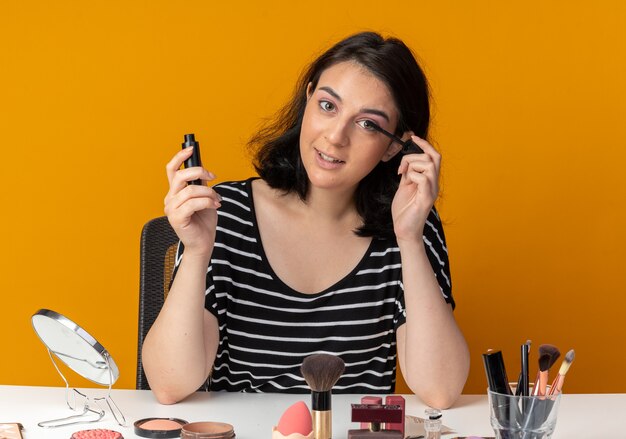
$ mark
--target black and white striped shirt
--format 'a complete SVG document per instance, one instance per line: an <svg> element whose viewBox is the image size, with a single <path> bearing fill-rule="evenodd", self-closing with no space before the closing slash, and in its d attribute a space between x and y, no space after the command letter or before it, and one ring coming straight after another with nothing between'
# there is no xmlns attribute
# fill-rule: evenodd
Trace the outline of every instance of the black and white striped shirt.
<svg viewBox="0 0 626 439"><path fill-rule="evenodd" d="M393 393L395 386L396 360L396 329L405 322L405 313L399 249L394 241L374 238L361 260L351 273L326 290L316 294L301 294L282 282L274 273L265 256L257 226L252 195L252 179L240 182L226 182L214 187L223 199L219 210L215 245L207 273L205 307L218 318L220 341L210 383L210 390L225 391L306 393L310 390L299 372L303 359L312 353L329 353L340 356L346 364L345 372L333 389L333 393ZM434 208L423 231L429 258L445 300L453 305L447 251L441 223ZM183 249L180 244L175 266L180 263Z"/></svg>

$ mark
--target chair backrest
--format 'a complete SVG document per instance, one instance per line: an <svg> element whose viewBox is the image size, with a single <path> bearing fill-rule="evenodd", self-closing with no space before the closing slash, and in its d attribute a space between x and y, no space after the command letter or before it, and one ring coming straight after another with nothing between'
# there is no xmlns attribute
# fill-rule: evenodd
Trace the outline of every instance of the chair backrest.
<svg viewBox="0 0 626 439"><path fill-rule="evenodd" d="M165 216L149 220L142 229L140 251L140 289L139 312L138 342L137 363L136 388L146 390L150 388L143 370L141 355L143 341L147 333L159 314L169 290L175 259L178 238Z"/></svg>

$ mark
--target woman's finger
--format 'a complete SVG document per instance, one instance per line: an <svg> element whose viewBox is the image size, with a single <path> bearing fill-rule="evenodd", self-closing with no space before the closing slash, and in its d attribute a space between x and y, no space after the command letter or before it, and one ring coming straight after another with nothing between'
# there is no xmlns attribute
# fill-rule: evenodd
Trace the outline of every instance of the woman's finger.
<svg viewBox="0 0 626 439"><path fill-rule="evenodd" d="M202 198L193 198L188 200L179 207L166 213L170 222L174 225L184 226L188 224L194 213L209 209L217 209L218 207L213 200L207 197Z"/></svg>
<svg viewBox="0 0 626 439"><path fill-rule="evenodd" d="M441 161L441 156L437 150L427 141L418 136L414 135L410 137L424 152L424 154L432 159L435 163L439 169ZM415 154L418 155L420 154Z"/></svg>
<svg viewBox="0 0 626 439"><path fill-rule="evenodd" d="M193 151L193 147L189 147L179 151L166 165L166 172L168 180L171 183L176 173L180 168L185 160L190 157Z"/></svg>
<svg viewBox="0 0 626 439"><path fill-rule="evenodd" d="M219 207L221 201L221 197L215 190L207 186L189 185L185 188L169 197L166 201L167 207L169 210L173 210L177 209L190 200L198 198L206 198L211 200L214 205Z"/></svg>
<svg viewBox="0 0 626 439"><path fill-rule="evenodd" d="M411 172L406 175L407 182L417 185L417 192L430 194L434 198L436 198L436 190L433 189L433 184L430 178L422 173L415 172Z"/></svg>
<svg viewBox="0 0 626 439"><path fill-rule="evenodd" d="M410 166L416 166L421 164L424 168L429 163L433 164L436 172L438 173L438 169L437 165L434 161L431 156L424 154L406 154L402 159L400 165L398 169L398 174L403 174L407 172Z"/></svg>
<svg viewBox="0 0 626 439"><path fill-rule="evenodd" d="M201 167L195 167L177 170L170 182L170 188L167 195L166 194L165 203L171 197L183 190L187 187L189 182L194 180L211 181L216 178L214 174ZM205 186L207 185L200 185L200 187Z"/></svg>
<svg viewBox="0 0 626 439"><path fill-rule="evenodd" d="M432 190L432 194L436 197L438 192L438 170L433 160L422 154L423 155L413 155L413 157L409 157L403 158L402 166L403 170L401 182L400 185L417 184L422 179L416 176L422 176L428 180L429 186Z"/></svg>

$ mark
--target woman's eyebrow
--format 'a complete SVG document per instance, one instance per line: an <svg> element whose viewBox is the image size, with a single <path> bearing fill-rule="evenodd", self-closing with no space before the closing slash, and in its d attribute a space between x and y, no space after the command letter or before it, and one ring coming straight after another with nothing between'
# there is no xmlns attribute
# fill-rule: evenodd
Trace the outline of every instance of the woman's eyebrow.
<svg viewBox="0 0 626 439"><path fill-rule="evenodd" d="M389 115L383 111L377 109L367 108L362 108L359 112L372 114L380 116L388 122L390 121ZM318 89L322 90L329 94L340 102L342 102L341 98L331 87L323 86Z"/></svg>
<svg viewBox="0 0 626 439"><path fill-rule="evenodd" d="M325 91L340 102L342 102L342 100L340 96L330 87L326 86L323 86L318 89Z"/></svg>
<svg viewBox="0 0 626 439"><path fill-rule="evenodd" d="M363 113L367 113L377 115L383 118L388 122L390 122L390 119L388 115L383 111L375 109L366 108L362 108L360 111Z"/></svg>

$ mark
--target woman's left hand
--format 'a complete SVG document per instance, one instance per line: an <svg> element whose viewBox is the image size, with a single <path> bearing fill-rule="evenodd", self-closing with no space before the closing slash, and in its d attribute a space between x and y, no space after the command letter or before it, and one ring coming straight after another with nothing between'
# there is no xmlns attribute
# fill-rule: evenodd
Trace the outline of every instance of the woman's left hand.
<svg viewBox="0 0 626 439"><path fill-rule="evenodd" d="M438 195L439 189L438 183L441 159L441 155L427 141L416 136L410 137L425 152L421 154L407 154L402 159L398 172L401 176L400 184L392 203L392 214L395 234L399 241L416 240L422 241L423 228L429 213Z"/></svg>

